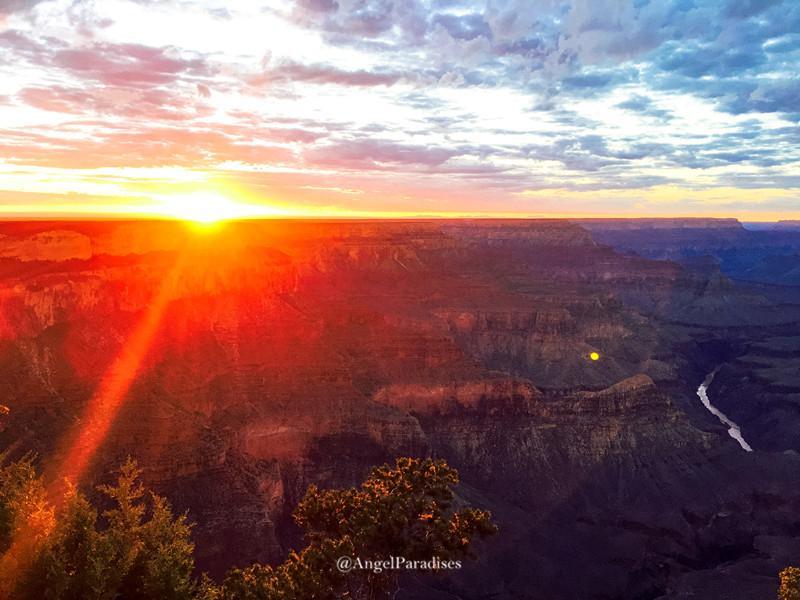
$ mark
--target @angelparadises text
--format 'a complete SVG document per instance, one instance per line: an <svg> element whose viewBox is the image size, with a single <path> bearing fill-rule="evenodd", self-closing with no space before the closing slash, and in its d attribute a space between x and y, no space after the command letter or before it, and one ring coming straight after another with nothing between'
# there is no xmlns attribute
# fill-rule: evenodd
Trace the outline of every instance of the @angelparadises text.
<svg viewBox="0 0 800 600"><path fill-rule="evenodd" d="M357 557L341 556L336 562L337 569L344 573L359 570L367 570L376 573L392 570L453 570L460 569L462 565L460 560L442 560L437 557L427 560L408 560L403 557L391 556L387 559L364 559Z"/></svg>

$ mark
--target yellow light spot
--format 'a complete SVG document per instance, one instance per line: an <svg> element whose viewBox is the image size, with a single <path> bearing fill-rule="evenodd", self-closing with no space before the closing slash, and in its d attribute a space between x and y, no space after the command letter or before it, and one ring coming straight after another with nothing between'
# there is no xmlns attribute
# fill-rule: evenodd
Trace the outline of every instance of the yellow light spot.
<svg viewBox="0 0 800 600"><path fill-rule="evenodd" d="M599 354L596 352L592 352L590 355L591 360L596 361L599 359Z"/></svg>

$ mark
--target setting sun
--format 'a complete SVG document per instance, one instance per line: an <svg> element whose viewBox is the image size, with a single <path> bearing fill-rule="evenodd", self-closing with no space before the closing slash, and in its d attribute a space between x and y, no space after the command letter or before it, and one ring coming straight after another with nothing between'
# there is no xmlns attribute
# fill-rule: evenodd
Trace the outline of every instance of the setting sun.
<svg viewBox="0 0 800 600"><path fill-rule="evenodd" d="M189 194L170 197L163 200L162 205L157 212L166 216L194 222L199 225L212 225L220 221L259 216L268 216L279 212L262 206L256 206L238 202L216 191L202 191Z"/></svg>

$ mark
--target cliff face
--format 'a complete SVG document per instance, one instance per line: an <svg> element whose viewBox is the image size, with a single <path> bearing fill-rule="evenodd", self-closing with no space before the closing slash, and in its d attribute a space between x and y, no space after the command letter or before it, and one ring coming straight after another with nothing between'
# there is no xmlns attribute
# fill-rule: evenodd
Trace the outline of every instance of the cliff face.
<svg viewBox="0 0 800 600"><path fill-rule="evenodd" d="M0 445L16 454L36 450L46 464L65 447L64 437L81 428L114 369L136 348L133 374L84 478L105 481L129 453L140 461L146 481L194 519L200 566L218 576L228 565L277 560L298 537L288 518L309 483L348 487L362 479L370 467L403 456L438 456L461 471L463 498L493 510L507 536L483 558L494 567L464 578L458 597L474 598L500 586L512 597L637 598L645 588L666 591L682 578L686 563L703 569L722 564L704 554L727 535L737 539L725 555L730 561L746 556L755 535L783 536L782 514L798 494L788 483L799 474L792 457L775 457L766 467L751 457L749 463L719 428L707 427L678 392L685 387L679 374L700 339L722 335L711 325L751 320L755 301L715 274L686 270L677 264L621 255L596 244L582 227L559 221L374 222L266 222L236 223L201 231L170 223L1 224L0 233L19 247L39 249L0 259L0 402L12 408L0 436ZM599 545L592 555L604 568L565 587L560 574L590 560L588 550L563 553L552 546L565 537ZM775 474L768 486L782 504L754 515L747 500L767 472ZM723 499L737 519L718 530L710 525ZM515 595L532 586L533 576L545 596ZM695 319L692 328L669 322ZM535 566L534 575L525 575L526 560Z"/></svg>
<svg viewBox="0 0 800 600"><path fill-rule="evenodd" d="M520 220L486 219L488 220L465 220L454 222L446 222L441 225L441 230L469 247L477 248L486 247L503 247L513 250L536 248L580 248L595 247L596 244L587 231L579 226L565 221L549 219L525 220L525 226L520 226Z"/></svg>
<svg viewBox="0 0 800 600"><path fill-rule="evenodd" d="M743 435L754 449L773 451L800 451L800 431L797 427L797 422L800 417L800 327L786 327L779 335L766 336L761 340L753 340L742 354L734 360L725 363L716 374L709 388L709 395L714 404L742 428Z"/></svg>
<svg viewBox="0 0 800 600"><path fill-rule="evenodd" d="M737 278L750 269L756 268L760 261L771 256L791 255L800 250L800 229L789 226L777 226L771 229L747 230L736 219L599 219L575 221L591 233L593 239L599 243L608 245L621 252L634 252L649 258L679 260L710 255L720 260L722 271L728 276Z"/></svg>
<svg viewBox="0 0 800 600"><path fill-rule="evenodd" d="M740 233L745 231L743 226L736 218L682 218L638 218L634 219L614 218L580 219L574 221L590 231L656 231L673 230L675 235L696 235L696 232L686 230L716 230L721 233Z"/></svg>
<svg viewBox="0 0 800 600"><path fill-rule="evenodd" d="M800 288L800 252L790 255L770 255L765 257L757 264L751 268L739 274L739 278L743 280L781 286Z"/></svg>
<svg viewBox="0 0 800 600"><path fill-rule="evenodd" d="M27 262L32 261L54 261L59 262L73 259L86 260L93 254L89 237L80 233L68 230L52 230L23 237L3 235L0 239L0 257L8 257Z"/></svg>
<svg viewBox="0 0 800 600"><path fill-rule="evenodd" d="M471 484L537 515L545 515L565 507L577 490L581 490L601 465L615 464L632 466L630 460L668 464L674 459L665 455L688 447L695 453L712 445L711 437L691 427L684 414L659 392L649 377L638 375L599 392L550 393L544 394L518 381L498 381L489 386L472 382L450 387L394 386L381 390L375 397L376 401L403 408L418 420L436 454L446 457ZM625 501L619 489L634 482L628 478L616 481L617 491L603 500L612 503Z"/></svg>

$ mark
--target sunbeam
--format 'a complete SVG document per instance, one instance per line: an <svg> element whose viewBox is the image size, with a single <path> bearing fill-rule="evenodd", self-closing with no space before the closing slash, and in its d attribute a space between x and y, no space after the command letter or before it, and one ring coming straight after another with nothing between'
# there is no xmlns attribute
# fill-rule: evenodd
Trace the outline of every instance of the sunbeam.
<svg viewBox="0 0 800 600"><path fill-rule="evenodd" d="M90 400L84 415L62 442L62 450L45 467L44 480L47 484L47 498L59 510L71 483L77 485L97 450L107 435L118 413L160 326L165 308L175 295L176 287L187 264L188 252L183 250L138 324L99 384L96 392ZM0 559L0 598L9 598L19 578L37 557L42 539L16 534L9 548Z"/></svg>

